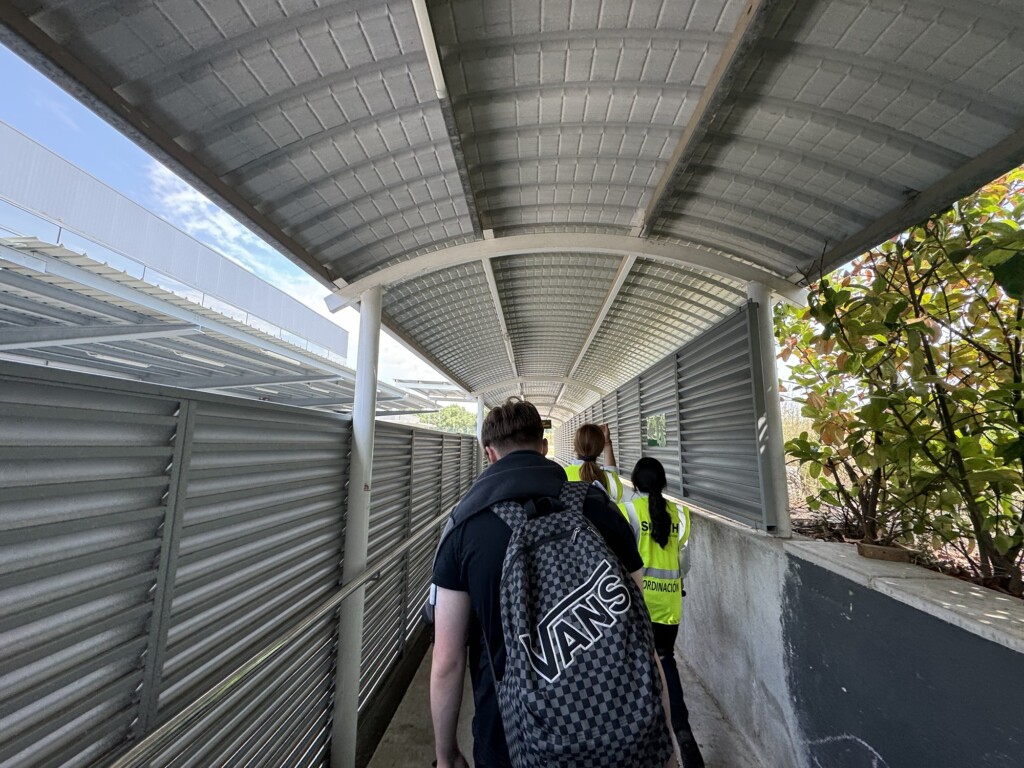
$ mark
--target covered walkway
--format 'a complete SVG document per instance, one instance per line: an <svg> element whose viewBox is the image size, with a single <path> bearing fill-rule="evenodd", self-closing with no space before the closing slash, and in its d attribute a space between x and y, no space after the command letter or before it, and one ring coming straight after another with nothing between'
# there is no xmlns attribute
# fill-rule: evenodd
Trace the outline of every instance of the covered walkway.
<svg viewBox="0 0 1024 768"><path fill-rule="evenodd" d="M418 670L388 728L369 763L367 768L423 768L434 760L429 704L429 682L430 660L429 654ZM679 668L693 729L697 737L707 768L770 768L756 758L741 729L737 728L722 712L719 706L697 676L685 664L679 663ZM459 739L472 763L469 747L471 739L472 695L468 677L464 695L464 705L459 722Z"/></svg>
<svg viewBox="0 0 1024 768"><path fill-rule="evenodd" d="M1024 160L1024 11L1017 0L204 0L0 0L0 39L329 288L329 309L358 304L361 318L354 381L342 375L325 396L300 397L306 383L282 381L274 402L223 394L267 371L257 364L224 381L216 360L195 373L218 379L207 393L174 368L163 380L129 376L147 340L133 340L105 369L121 378L21 361L0 366L0 766L236 766L354 768L366 754L419 663L425 635L418 618L440 522L481 469L474 439L374 421L381 401L393 395L415 409L423 400L376 381L381 328L387 328L485 408L518 394L534 402L555 422L557 453L566 460L574 427L583 421L610 423L621 466L651 454L667 465L671 490L717 515L694 524L700 577L689 600L700 619L683 632L697 674L732 725L704 735L721 765L740 766L749 752L723 735L742 731L760 763L771 768L915 768L971 765L981 742L985 768L1018 768L1024 761L1019 694L1024 685L1015 607L983 605L981 629L942 607L903 615L905 572L873 572L790 545L772 321L776 301L800 302L806 285ZM33 311L11 283L80 258L54 240L7 241L0 298L11 339L72 339L80 319L71 305ZM955 683L970 701L996 702L982 721L937 706L936 686ZM118 212L61 187L53 205L103 218ZM0 181L45 178L47 170L7 152ZM214 351L207 332L199 340L155 346ZM879 652L894 643L915 648L893 660ZM866 682L901 681L882 698ZM291 365L275 372L290 378L311 372ZM1008 679L1010 684L982 691L979 681ZM953 589L953 607L976 604Z"/></svg>

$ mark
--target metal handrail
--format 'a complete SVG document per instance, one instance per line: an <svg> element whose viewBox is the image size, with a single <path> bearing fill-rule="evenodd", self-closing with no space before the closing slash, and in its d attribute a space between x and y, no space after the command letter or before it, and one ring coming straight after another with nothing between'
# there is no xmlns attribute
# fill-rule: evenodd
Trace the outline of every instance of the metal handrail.
<svg viewBox="0 0 1024 768"><path fill-rule="evenodd" d="M155 751L163 746L172 736L204 715L218 702L283 649L301 636L317 622L334 611L347 599L368 582L374 580L387 568L395 564L413 547L433 532L448 518L449 513L445 512L424 525L393 551L378 560L324 601L291 629L268 644L172 718L149 734L109 766L109 768L130 768L134 766L148 765L148 760Z"/></svg>

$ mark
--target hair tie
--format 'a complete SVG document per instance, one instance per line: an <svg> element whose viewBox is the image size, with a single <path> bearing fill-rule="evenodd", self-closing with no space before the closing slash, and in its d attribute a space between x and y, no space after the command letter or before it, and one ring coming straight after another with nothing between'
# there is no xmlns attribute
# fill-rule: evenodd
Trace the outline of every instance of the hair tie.
<svg viewBox="0 0 1024 768"><path fill-rule="evenodd" d="M595 456L582 456L580 457L583 462L596 462L597 458L596 454Z"/></svg>

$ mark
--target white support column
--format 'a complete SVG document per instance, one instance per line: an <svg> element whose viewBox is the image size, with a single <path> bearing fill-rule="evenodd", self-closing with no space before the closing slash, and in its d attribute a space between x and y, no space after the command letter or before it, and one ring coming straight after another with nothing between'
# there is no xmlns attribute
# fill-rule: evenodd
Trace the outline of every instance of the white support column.
<svg viewBox="0 0 1024 768"><path fill-rule="evenodd" d="M480 443L484 418L485 405L483 395L477 396L477 424L476 433L478 445ZM483 470L485 461L485 455L481 444L479 450L478 472Z"/></svg>
<svg viewBox="0 0 1024 768"><path fill-rule="evenodd" d="M791 531L780 396L776 360L776 348L773 330L773 301L770 290L764 284L748 283L748 298L757 304L759 338L752 341L759 353L763 390L757 394L763 401L763 407L758 415L762 422L757 425L757 434L762 490L766 504L774 509L775 515L776 535L783 538L791 538Z"/></svg>
<svg viewBox="0 0 1024 768"><path fill-rule="evenodd" d="M361 296L359 343L357 355L355 393L352 421L352 443L344 553L343 583L348 583L366 570L367 562L378 360L381 320L382 290L379 286L365 291ZM339 633L331 755L331 768L349 768L355 766L365 589L359 590L343 603L339 610Z"/></svg>

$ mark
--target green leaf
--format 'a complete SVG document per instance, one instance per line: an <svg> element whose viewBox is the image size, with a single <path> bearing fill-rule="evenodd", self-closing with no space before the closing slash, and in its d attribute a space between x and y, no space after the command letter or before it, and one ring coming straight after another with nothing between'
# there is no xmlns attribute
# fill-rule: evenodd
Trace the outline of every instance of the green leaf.
<svg viewBox="0 0 1024 768"><path fill-rule="evenodd" d="M998 445L995 451L996 455L1007 461L1015 461L1024 458L1024 437L1021 437L1011 442Z"/></svg>
<svg viewBox="0 0 1024 768"><path fill-rule="evenodd" d="M1024 251L1019 251L1000 263L990 266L994 279L1008 295L1019 300L1024 300Z"/></svg>
<svg viewBox="0 0 1024 768"><path fill-rule="evenodd" d="M1016 542L1014 538L1002 533L997 533L994 538L994 545L999 554L1004 555L1013 548Z"/></svg>
<svg viewBox="0 0 1024 768"><path fill-rule="evenodd" d="M990 469L974 472L971 475L972 479L982 482L1021 484L1022 478L1020 474L1014 470L1004 469Z"/></svg>

